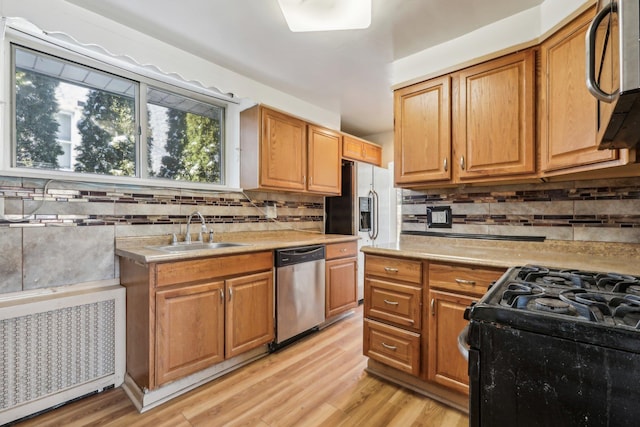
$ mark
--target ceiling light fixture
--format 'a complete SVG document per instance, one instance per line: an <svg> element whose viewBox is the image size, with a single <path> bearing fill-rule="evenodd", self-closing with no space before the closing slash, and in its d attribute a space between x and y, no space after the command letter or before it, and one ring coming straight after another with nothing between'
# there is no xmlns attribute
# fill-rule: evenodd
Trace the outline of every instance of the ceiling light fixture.
<svg viewBox="0 0 640 427"><path fill-rule="evenodd" d="M363 29L369 27L371 23L371 0L278 0L281 9L291 31L298 32L324 31L354 29Z"/></svg>

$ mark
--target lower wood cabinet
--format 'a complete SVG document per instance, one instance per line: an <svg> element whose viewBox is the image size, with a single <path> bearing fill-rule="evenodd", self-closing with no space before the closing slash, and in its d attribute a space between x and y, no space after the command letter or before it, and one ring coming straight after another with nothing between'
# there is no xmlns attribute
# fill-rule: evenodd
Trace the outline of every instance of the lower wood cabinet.
<svg viewBox="0 0 640 427"><path fill-rule="evenodd" d="M271 342L274 338L273 296L274 294L273 275L271 271L230 279L225 282L226 293L225 342L225 357L230 358L263 344Z"/></svg>
<svg viewBox="0 0 640 427"><path fill-rule="evenodd" d="M326 245L325 260L325 317L328 319L337 315L345 312L357 306L357 241Z"/></svg>
<svg viewBox="0 0 640 427"><path fill-rule="evenodd" d="M469 379L468 374L468 361L459 353L457 345L457 337L468 323L463 317L465 309L483 296L491 283L496 280L504 273L505 269L432 262L429 266L429 290L428 294L429 306L428 350L427 379L461 393L468 394Z"/></svg>
<svg viewBox="0 0 640 427"><path fill-rule="evenodd" d="M395 327L368 319L364 319L364 326L363 349L366 355L385 364L413 375L418 375L420 372L420 334Z"/></svg>
<svg viewBox="0 0 640 427"><path fill-rule="evenodd" d="M190 374L224 360L224 281L218 281L209 283L156 292L156 380L159 385Z"/></svg>
<svg viewBox="0 0 640 427"><path fill-rule="evenodd" d="M121 283L127 288L127 372L140 388L151 390L268 343L274 339L274 306L273 255L271 251L255 253L195 259L162 263L142 264L126 258L120 258Z"/></svg>
<svg viewBox="0 0 640 427"><path fill-rule="evenodd" d="M457 344L457 337L467 324L463 317L465 309L476 299L461 295L434 290L429 290L429 297L431 304L431 318L428 336L429 359L427 375L428 379L463 393L468 393L469 382L468 371L468 362L459 352Z"/></svg>
<svg viewBox="0 0 640 427"><path fill-rule="evenodd" d="M464 410L467 405L468 383L468 364L458 349L457 338L468 322L463 317L465 309L483 296L489 285L503 274L506 269L414 259L401 257L373 255L365 253L364 321L363 332L363 353L370 358L369 370L391 380L438 398Z"/></svg>

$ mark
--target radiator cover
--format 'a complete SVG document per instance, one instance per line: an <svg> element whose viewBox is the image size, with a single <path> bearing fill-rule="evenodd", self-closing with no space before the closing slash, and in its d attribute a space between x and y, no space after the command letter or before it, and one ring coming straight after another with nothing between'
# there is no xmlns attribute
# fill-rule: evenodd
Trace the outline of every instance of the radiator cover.
<svg viewBox="0 0 640 427"><path fill-rule="evenodd" d="M0 424L21 418L111 385L120 386L124 377L125 289L118 285L77 291L70 290L43 296L19 298L0 303L0 341L2 345L0 352Z"/></svg>

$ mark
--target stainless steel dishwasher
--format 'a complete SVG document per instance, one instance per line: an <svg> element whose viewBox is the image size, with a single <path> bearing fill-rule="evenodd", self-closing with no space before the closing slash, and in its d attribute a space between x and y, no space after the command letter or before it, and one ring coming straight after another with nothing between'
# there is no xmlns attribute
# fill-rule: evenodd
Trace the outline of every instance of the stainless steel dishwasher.
<svg viewBox="0 0 640 427"><path fill-rule="evenodd" d="M276 281L276 346L288 340L293 341L295 337L321 324L325 319L325 248L321 245L308 246L275 250Z"/></svg>

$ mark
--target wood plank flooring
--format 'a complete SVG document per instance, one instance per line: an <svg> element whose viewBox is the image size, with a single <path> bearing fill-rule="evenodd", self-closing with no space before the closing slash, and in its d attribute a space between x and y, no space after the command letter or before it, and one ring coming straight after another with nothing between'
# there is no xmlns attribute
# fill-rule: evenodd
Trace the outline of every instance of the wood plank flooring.
<svg viewBox="0 0 640 427"><path fill-rule="evenodd" d="M107 391L67 405L18 424L19 427L38 426L115 426L140 427L241 426L261 427L316 426L330 427L345 426L399 426L467 427L469 422L467 416L430 399L377 378L364 372L367 358L362 355L362 307L358 307L355 314L294 344L140 415L120 388Z"/></svg>

